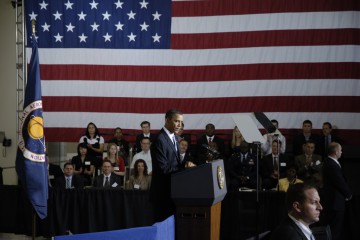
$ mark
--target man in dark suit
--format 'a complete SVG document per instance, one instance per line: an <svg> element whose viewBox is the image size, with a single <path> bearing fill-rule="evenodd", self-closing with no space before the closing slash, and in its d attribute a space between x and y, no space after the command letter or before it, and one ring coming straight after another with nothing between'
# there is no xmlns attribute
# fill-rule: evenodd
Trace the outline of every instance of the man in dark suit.
<svg viewBox="0 0 360 240"><path fill-rule="evenodd" d="M297 183L289 186L287 193L287 201L288 215L280 225L273 231L271 235L271 239L277 240L281 239L292 240L316 240L312 233L309 227L311 223L312 224L319 221L320 213L322 209L320 202L320 198L318 192L314 186L303 184L305 183Z"/></svg>
<svg viewBox="0 0 360 240"><path fill-rule="evenodd" d="M335 142L331 142L329 146L328 151L329 154L327 159L324 162L322 172L323 170L323 180L324 202L324 222L329 225L332 233L332 239L337 240L344 239L343 232L343 226L346 202L352 199L352 194L350 189L343 174L339 160L342 154L342 148L340 144Z"/></svg>
<svg viewBox="0 0 360 240"><path fill-rule="evenodd" d="M319 153L324 159L327 158L328 151L328 147L331 142L336 142L341 144L341 140L336 136L332 134L332 124L329 122L324 122L322 128L322 133L324 133L320 136L319 141L317 148Z"/></svg>
<svg viewBox="0 0 360 240"><path fill-rule="evenodd" d="M270 189L275 188L278 184L278 179L286 177L286 172L288 161L287 156L281 153L279 154L281 147L281 141L274 140L272 143L272 153L265 156L262 160L260 166L260 170L262 178L262 188L266 189Z"/></svg>
<svg viewBox="0 0 360 240"><path fill-rule="evenodd" d="M81 177L77 175L74 175L74 167L72 163L68 162L64 164L64 172L63 176L61 176L55 179L55 187L61 189L74 189L72 188L80 189L84 187L84 185L83 181Z"/></svg>
<svg viewBox="0 0 360 240"><path fill-rule="evenodd" d="M221 138L215 135L215 128L214 124L210 123L206 125L205 131L205 135L202 136L198 139L197 144L197 154L199 155L205 151L206 150L203 146L205 143L205 145L209 145L210 142L214 142L217 144L218 150L219 151L221 155L225 155L225 149L224 140Z"/></svg>
<svg viewBox="0 0 360 240"><path fill-rule="evenodd" d="M187 166L180 159L178 138L173 134L181 128L183 121L183 114L179 110L171 109L165 115L165 125L158 134L157 138L151 146L152 166L152 178L150 190L150 199L152 203L154 212L154 218L155 222L163 221L165 219L175 213L175 207L171 197L171 174L180 170Z"/></svg>
<svg viewBox="0 0 360 240"><path fill-rule="evenodd" d="M113 175L113 170L112 163L108 160L104 160L102 166L102 170L104 172L100 175L95 177L93 182L93 186L95 187L114 188L118 188L122 186L123 185L122 180L121 178L114 174Z"/></svg>

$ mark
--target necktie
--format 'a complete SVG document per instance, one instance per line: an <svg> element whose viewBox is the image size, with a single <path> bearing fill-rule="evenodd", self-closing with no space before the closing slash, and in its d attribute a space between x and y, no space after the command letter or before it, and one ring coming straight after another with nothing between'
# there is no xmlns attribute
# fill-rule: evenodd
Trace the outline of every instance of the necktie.
<svg viewBox="0 0 360 240"><path fill-rule="evenodd" d="M278 171L278 161L277 156L274 156L273 160L273 164L274 170Z"/></svg>
<svg viewBox="0 0 360 240"><path fill-rule="evenodd" d="M66 178L66 189L70 189L71 187L71 185L70 178Z"/></svg>
<svg viewBox="0 0 360 240"><path fill-rule="evenodd" d="M177 150L177 146L175 136L174 134L173 138L173 142L176 152Z"/></svg>
<svg viewBox="0 0 360 240"><path fill-rule="evenodd" d="M208 138L208 143L211 143L212 142L212 138L210 138L212 137Z"/></svg>
<svg viewBox="0 0 360 240"><path fill-rule="evenodd" d="M109 187L110 186L109 177L106 177L105 180L105 184L104 185L105 187Z"/></svg>
<svg viewBox="0 0 360 240"><path fill-rule="evenodd" d="M327 156L328 152L329 138L329 136L325 136L325 153Z"/></svg>
<svg viewBox="0 0 360 240"><path fill-rule="evenodd" d="M180 157L181 163L184 159L184 155L181 154Z"/></svg>

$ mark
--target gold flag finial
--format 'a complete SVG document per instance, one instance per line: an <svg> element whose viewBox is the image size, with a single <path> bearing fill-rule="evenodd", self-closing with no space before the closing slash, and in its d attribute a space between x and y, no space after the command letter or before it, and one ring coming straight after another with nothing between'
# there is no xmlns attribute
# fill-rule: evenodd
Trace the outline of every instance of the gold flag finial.
<svg viewBox="0 0 360 240"><path fill-rule="evenodd" d="M32 34L34 34L35 36L36 28L36 22L33 18L32 23Z"/></svg>

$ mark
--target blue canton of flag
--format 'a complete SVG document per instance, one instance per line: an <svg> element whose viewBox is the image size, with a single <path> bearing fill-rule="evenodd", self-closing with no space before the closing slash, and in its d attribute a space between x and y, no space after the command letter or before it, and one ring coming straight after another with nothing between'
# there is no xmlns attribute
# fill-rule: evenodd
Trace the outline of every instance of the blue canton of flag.
<svg viewBox="0 0 360 240"><path fill-rule="evenodd" d="M26 6L26 25L27 29L31 29L31 21L35 19L37 32L36 35L40 48L115 48L150 49L166 49L170 47L171 13L171 0L102 0L85 0L81 1L69 0L58 0L54 1L46 0L30 0L25 2ZM31 36L27 36L29 41Z"/></svg>
<svg viewBox="0 0 360 240"><path fill-rule="evenodd" d="M41 219L45 218L47 214L48 184L47 164L45 160L45 142L42 112L41 86L39 60L37 43L35 37L32 42L33 45L25 93L24 108L19 131L19 143L16 160L16 170L21 184L24 188L27 195L31 203L38 215Z"/></svg>

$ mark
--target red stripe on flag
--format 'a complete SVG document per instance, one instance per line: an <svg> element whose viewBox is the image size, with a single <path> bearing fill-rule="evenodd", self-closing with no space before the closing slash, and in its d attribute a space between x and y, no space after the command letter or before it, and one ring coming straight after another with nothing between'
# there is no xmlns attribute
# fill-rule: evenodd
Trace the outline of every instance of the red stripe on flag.
<svg viewBox="0 0 360 240"><path fill-rule="evenodd" d="M227 15L244 14L274 13L289 12L315 12L338 11L343 11L360 10L360 1L352 0L331 1L325 0L310 1L298 0L254 0L211 0L207 1L172 2L172 14L174 17L197 16Z"/></svg>
<svg viewBox="0 0 360 240"><path fill-rule="evenodd" d="M128 66L84 65L41 65L41 75L43 80L94 80L98 81L102 80L109 81L129 81L166 82L170 81L176 82L213 81L244 80L281 79L346 79L359 78L360 74L360 63L356 62L351 62L339 63L295 63L263 64L232 65L212 66Z"/></svg>
<svg viewBox="0 0 360 240"><path fill-rule="evenodd" d="M360 29L320 29L318 30L282 30L266 31L244 32L216 33L192 34L172 34L171 43L172 49L200 49L223 48L251 47L280 46L297 46L320 45L351 45L353 44L360 45Z"/></svg>
<svg viewBox="0 0 360 240"><path fill-rule="evenodd" d="M175 106L188 114L193 113L224 113L247 112L356 112L360 112L360 105L355 103L360 103L360 97L338 96L321 97L319 96L294 96L278 97L275 96L271 97L242 97L220 98L199 98L195 99L191 98L175 99L143 98L126 98L104 97L43 97L43 109L47 112L94 112L143 113L162 113ZM156 108L152 108L148 106L156 106Z"/></svg>

